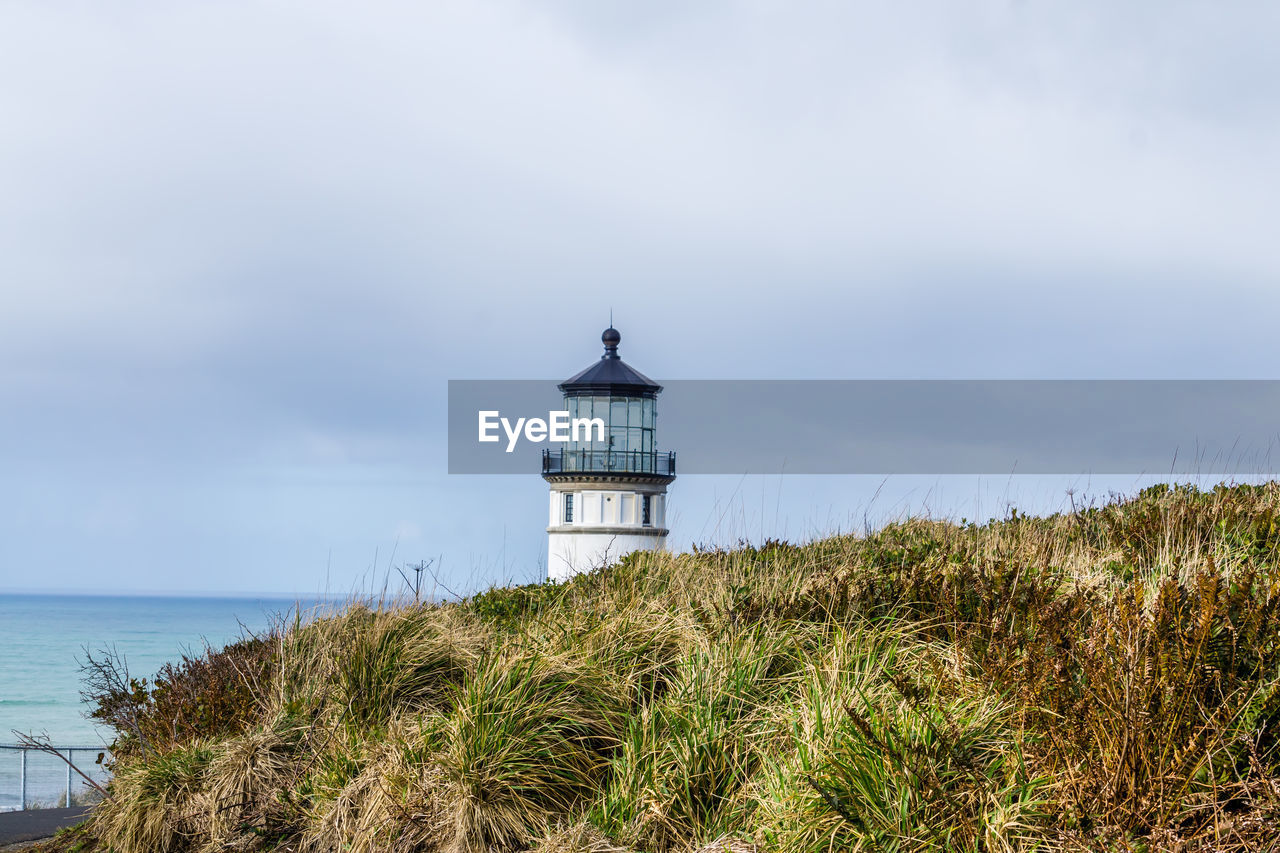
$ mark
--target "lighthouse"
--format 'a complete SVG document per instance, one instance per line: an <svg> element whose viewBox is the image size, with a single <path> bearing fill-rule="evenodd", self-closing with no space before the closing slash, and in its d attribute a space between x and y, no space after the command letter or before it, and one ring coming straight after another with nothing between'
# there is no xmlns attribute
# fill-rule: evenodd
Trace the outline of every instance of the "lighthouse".
<svg viewBox="0 0 1280 853"><path fill-rule="evenodd" d="M550 517L548 529L548 577L557 581L605 565L632 551L661 549L666 545L666 490L675 478L675 453L656 449L657 398L663 388L621 360L617 352L622 336L611 326L603 334L604 353L600 360L559 385L570 420L602 420L586 431L575 431L561 449L543 451L542 474L550 486Z"/></svg>

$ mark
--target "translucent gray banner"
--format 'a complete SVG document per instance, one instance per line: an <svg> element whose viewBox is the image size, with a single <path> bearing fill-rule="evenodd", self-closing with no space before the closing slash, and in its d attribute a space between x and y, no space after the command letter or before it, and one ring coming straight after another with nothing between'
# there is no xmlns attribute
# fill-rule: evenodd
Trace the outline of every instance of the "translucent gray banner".
<svg viewBox="0 0 1280 853"><path fill-rule="evenodd" d="M656 439L652 451L674 451L673 465L677 474L1135 474L1268 475L1274 473L1272 450L1280 437L1280 380L679 380L666 383L657 403ZM565 420L548 414L566 408L554 380L453 380L449 382L448 447L450 474L529 474L543 471L544 451L561 454L568 445L528 429L530 420ZM648 465L650 447L638 448L626 458L619 454L592 457L596 464ZM488 420L490 441L479 441L482 411Z"/></svg>

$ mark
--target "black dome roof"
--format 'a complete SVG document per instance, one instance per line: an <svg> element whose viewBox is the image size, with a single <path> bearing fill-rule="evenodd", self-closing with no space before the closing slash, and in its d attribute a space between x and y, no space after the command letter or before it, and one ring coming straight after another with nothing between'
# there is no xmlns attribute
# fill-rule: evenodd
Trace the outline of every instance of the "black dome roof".
<svg viewBox="0 0 1280 853"><path fill-rule="evenodd" d="M622 336L617 330L610 327L601 335L606 351L599 361L560 384L558 388L567 395L603 395L656 397L662 387L622 361L616 352Z"/></svg>

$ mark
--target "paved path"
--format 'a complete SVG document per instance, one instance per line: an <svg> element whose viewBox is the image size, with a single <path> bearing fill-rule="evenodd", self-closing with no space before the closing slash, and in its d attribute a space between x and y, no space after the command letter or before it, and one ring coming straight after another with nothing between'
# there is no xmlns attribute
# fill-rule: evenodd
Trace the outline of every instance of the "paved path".
<svg viewBox="0 0 1280 853"><path fill-rule="evenodd" d="M70 808L37 809L0 813L0 845L4 845L50 837L59 829L76 824L88 813L90 807L74 807Z"/></svg>

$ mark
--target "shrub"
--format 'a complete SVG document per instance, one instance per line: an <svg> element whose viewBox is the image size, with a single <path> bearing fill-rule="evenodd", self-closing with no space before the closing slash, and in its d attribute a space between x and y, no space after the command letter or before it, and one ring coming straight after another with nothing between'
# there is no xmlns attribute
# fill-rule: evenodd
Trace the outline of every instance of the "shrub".
<svg viewBox="0 0 1280 853"><path fill-rule="evenodd" d="M122 658L112 652L87 657L84 699L93 707L89 717L109 725L116 733L113 752L117 759L135 751L161 751L242 731L262 715L265 697L279 664L276 636L250 636L219 649L207 648L202 655L184 655L179 663L166 663L153 680L130 678Z"/></svg>

